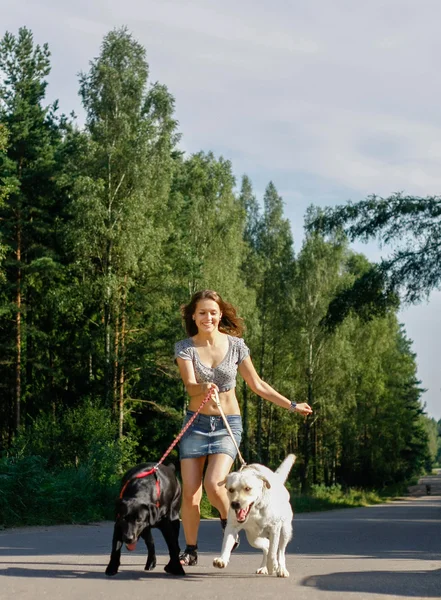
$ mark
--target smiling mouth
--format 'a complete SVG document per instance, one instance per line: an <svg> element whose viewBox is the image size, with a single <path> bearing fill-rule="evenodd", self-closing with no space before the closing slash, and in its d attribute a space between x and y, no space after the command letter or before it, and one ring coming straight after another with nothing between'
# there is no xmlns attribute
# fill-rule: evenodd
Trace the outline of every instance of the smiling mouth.
<svg viewBox="0 0 441 600"><path fill-rule="evenodd" d="M237 509L235 512L236 512L236 518L239 523L241 523L245 522L249 514L250 510L253 505L253 503L251 503L248 507L244 508Z"/></svg>

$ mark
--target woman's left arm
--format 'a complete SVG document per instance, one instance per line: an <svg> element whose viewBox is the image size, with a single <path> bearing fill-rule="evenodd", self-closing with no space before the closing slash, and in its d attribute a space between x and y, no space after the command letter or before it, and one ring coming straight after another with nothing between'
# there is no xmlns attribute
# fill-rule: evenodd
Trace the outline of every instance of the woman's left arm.
<svg viewBox="0 0 441 600"><path fill-rule="evenodd" d="M250 357L249 356L240 363L238 368L239 372L245 381L254 393L271 402L286 409L291 409L291 401L279 393L267 383L261 379L257 373ZM301 414L307 415L312 413L311 407L306 403L297 403L294 410Z"/></svg>

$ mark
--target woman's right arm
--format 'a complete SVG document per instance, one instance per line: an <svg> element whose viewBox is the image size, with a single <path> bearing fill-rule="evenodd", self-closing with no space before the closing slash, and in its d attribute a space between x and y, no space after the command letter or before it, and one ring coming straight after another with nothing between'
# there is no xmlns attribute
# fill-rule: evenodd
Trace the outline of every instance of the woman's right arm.
<svg viewBox="0 0 441 600"><path fill-rule="evenodd" d="M182 380L185 386L187 392L190 397L198 396L202 395L205 396L211 388L219 390L216 384L210 382L204 383L197 383L192 362L178 357L176 359Z"/></svg>

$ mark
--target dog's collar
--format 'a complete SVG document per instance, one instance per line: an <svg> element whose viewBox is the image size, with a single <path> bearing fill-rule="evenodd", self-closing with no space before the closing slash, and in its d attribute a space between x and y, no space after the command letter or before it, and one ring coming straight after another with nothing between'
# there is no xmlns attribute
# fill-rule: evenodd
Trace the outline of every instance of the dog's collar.
<svg viewBox="0 0 441 600"><path fill-rule="evenodd" d="M159 508L160 506L159 500L160 498L160 483L159 479L157 475L157 467L154 467L147 471L143 471L128 479L121 490L119 498L122 499L125 491L130 482L134 481L136 479L140 479L148 476L149 475L154 474L156 479L155 484L157 495L156 507Z"/></svg>

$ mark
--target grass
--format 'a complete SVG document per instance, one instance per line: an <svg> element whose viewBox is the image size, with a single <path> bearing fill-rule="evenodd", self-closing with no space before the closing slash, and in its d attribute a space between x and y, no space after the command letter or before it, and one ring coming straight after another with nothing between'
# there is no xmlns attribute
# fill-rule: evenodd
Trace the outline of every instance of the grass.
<svg viewBox="0 0 441 600"><path fill-rule="evenodd" d="M298 513L306 512L330 510L340 508L362 507L376 504L384 502L388 497L376 491L371 491L353 488L344 490L338 485L328 487L322 486L314 486L310 494L304 495L292 494L291 499L294 510Z"/></svg>
<svg viewBox="0 0 441 600"><path fill-rule="evenodd" d="M291 503L295 513L315 512L346 508L364 507L381 503L402 495L407 487L402 485L391 488L381 491L357 489L355 488L343 489L340 485L335 485L331 487L321 486L313 486L310 494L300 494L293 492L291 494ZM214 518L219 516L218 511L210 505L204 491L201 506L201 514L202 518Z"/></svg>
<svg viewBox="0 0 441 600"><path fill-rule="evenodd" d="M22 460L0 460L0 528L35 525L47 525L67 523L84 523L106 519L113 519L115 502L120 483L107 480L100 482L91 468L87 464L76 469L71 468L53 472L47 469L44 460L39 457L28 457Z"/></svg>
<svg viewBox="0 0 441 600"><path fill-rule="evenodd" d="M48 525L66 523L84 523L114 518L114 507L119 488L119 478L97 473L93 465L87 464L76 469L66 468L55 472L48 469L44 459L35 456L21 459L0 459L0 528L31 525ZM338 485L327 487L322 485L313 487L308 495L301 495L291 490L291 499L294 510L298 513L374 505L403 495L407 486L397 486L381 492L358 489L344 489ZM204 492L201 504L201 518L219 518L218 511L210 505Z"/></svg>

